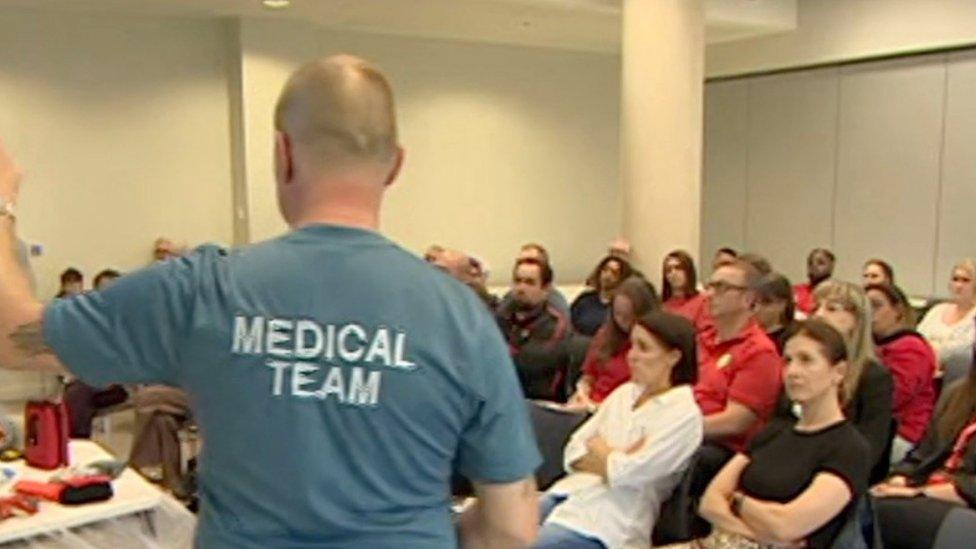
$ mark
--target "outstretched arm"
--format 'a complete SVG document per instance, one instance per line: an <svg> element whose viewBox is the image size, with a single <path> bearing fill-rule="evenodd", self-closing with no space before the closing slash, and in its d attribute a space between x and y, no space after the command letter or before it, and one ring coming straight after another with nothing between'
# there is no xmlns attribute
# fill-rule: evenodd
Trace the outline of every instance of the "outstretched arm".
<svg viewBox="0 0 976 549"><path fill-rule="evenodd" d="M15 369L32 369L59 373L65 371L52 352L44 343L42 317L43 305L33 297L29 276L18 258L17 251L16 220L10 215L0 213L0 367ZM0 142L0 200L7 203L17 203L21 174Z"/></svg>

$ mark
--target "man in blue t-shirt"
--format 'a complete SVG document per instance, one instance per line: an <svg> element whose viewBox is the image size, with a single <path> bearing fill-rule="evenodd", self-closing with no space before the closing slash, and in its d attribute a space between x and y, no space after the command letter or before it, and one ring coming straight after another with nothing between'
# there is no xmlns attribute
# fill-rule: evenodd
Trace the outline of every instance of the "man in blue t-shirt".
<svg viewBox="0 0 976 549"><path fill-rule="evenodd" d="M64 367L88 383L165 383L186 390L206 441L200 463L201 510L196 544L202 548L331 547L439 548L456 546L457 538L449 509L449 482L453 469L474 481L479 502L460 519L461 542L474 546L516 546L529 544L535 534L537 515L533 471L541 463L511 360L491 316L468 288L409 254L376 231L383 190L395 179L401 163L391 89L381 73L363 60L338 55L302 67L289 79L276 108L275 172L280 210L292 231L281 237L231 253L211 246L122 278L106 290L56 302L45 308L30 296L27 279L14 254L16 240L14 211L19 177L11 159L0 145L0 364L8 367L56 370Z"/></svg>

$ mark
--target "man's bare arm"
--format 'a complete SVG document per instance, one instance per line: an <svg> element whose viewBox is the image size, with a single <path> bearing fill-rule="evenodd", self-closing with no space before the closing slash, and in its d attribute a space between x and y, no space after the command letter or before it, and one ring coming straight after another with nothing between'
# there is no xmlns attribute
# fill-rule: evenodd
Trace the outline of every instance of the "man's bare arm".
<svg viewBox="0 0 976 549"><path fill-rule="evenodd" d="M0 215L0 367L16 369L33 369L55 372L64 372L63 368L44 342L42 321L43 315L43 306L32 294L30 278L18 259L17 250L16 221L10 215ZM7 202L15 203L19 192L20 173L0 142L0 198Z"/></svg>
<svg viewBox="0 0 976 549"><path fill-rule="evenodd" d="M17 350L28 357L34 357L45 354L52 354L53 352L46 344L44 340L42 321L39 320L18 326L9 336Z"/></svg>
<svg viewBox="0 0 976 549"><path fill-rule="evenodd" d="M538 529L538 493L534 477L529 477L512 483L498 484L474 483L477 502L462 515L460 525L462 546L466 548L522 548L531 546L535 540Z"/></svg>

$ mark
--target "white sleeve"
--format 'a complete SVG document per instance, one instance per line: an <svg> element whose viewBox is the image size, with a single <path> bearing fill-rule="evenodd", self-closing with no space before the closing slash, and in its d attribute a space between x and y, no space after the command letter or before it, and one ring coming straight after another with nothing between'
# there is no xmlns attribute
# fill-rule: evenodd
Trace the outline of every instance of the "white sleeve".
<svg viewBox="0 0 976 549"><path fill-rule="evenodd" d="M934 330L935 326L940 322L943 304L937 304L929 310L918 324L916 328L917 332L923 335L927 340Z"/></svg>
<svg viewBox="0 0 976 549"><path fill-rule="evenodd" d="M958 362L964 365L969 364L973 358L973 346L976 339L976 324L971 317L967 319L963 327L958 328L952 332L951 337L945 341L937 349L940 361L943 365L947 365Z"/></svg>
<svg viewBox="0 0 976 549"><path fill-rule="evenodd" d="M646 484L654 479L669 475L682 469L702 442L703 436L703 418L697 408L690 410L682 404L669 413L667 418L659 418L655 423L655 430L650 434L640 450L632 454L621 451L611 452L607 466L607 481L611 488L627 486L637 487Z"/></svg>
<svg viewBox="0 0 976 549"><path fill-rule="evenodd" d="M564 461L564 470L569 473L576 471L571 466L572 463L581 458L587 453L586 442L591 438L598 434L600 426L603 422L608 410L615 403L614 396L618 393L615 390L611 395L607 397L599 407L594 415L584 422L572 435L567 443L563 453Z"/></svg>

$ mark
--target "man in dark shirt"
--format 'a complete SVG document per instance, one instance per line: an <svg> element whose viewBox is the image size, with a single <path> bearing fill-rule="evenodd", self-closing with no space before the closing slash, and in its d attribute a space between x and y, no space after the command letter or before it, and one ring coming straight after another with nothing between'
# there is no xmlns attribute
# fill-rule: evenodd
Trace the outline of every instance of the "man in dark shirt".
<svg viewBox="0 0 976 549"><path fill-rule="evenodd" d="M565 344L569 329L568 316L548 303L553 275L550 265L534 259L521 259L516 263L513 274L512 300L499 308L497 319L502 332L508 343L526 398L564 401L565 396L562 387L568 364L568 355Z"/></svg>

